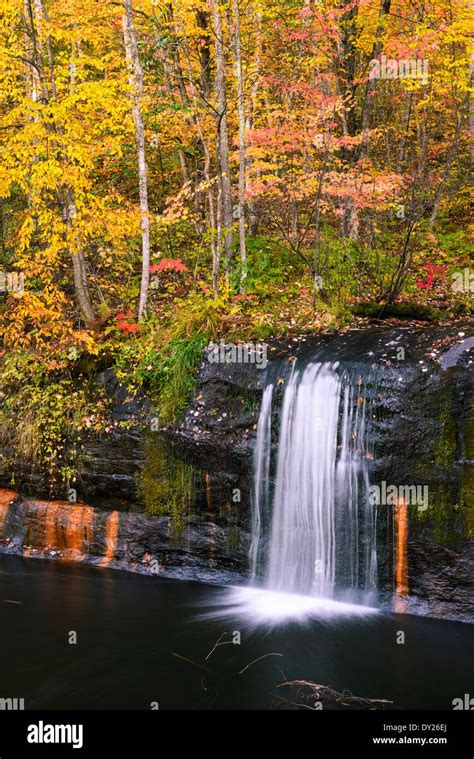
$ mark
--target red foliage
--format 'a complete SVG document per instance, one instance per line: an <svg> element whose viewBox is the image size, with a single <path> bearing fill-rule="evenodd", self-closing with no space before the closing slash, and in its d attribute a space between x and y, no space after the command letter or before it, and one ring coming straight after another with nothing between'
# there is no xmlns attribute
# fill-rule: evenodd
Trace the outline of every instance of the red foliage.
<svg viewBox="0 0 474 759"><path fill-rule="evenodd" d="M117 327L123 334L133 334L141 330L141 328L139 324L133 321L134 315L132 311L128 311L125 313L121 313L116 315Z"/></svg>
<svg viewBox="0 0 474 759"><path fill-rule="evenodd" d="M152 265L150 268L150 272L153 273L167 271L188 271L188 267L179 259L172 259L164 258L156 265Z"/></svg>
<svg viewBox="0 0 474 759"><path fill-rule="evenodd" d="M129 319L133 317L134 315L132 311L127 311L129 312L117 314L116 319L121 321L125 319Z"/></svg>
<svg viewBox="0 0 474 759"><path fill-rule="evenodd" d="M420 289L431 289L435 283L439 284L445 277L447 269L447 266L428 263L426 265L426 272L424 278L416 279L416 286Z"/></svg>
<svg viewBox="0 0 474 759"><path fill-rule="evenodd" d="M253 296L251 295L238 295L233 298L234 301L251 301L253 300Z"/></svg>

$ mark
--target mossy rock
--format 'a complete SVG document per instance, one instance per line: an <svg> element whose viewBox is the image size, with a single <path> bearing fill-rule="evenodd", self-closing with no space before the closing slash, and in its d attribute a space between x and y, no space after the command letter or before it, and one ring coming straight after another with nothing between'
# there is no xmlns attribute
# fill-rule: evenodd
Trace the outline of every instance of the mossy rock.
<svg viewBox="0 0 474 759"><path fill-rule="evenodd" d="M370 301L356 303L351 308L352 313L356 316L380 319L395 318L428 321L434 321L442 318L443 314L439 311L432 307L411 302L396 303L391 305Z"/></svg>
<svg viewBox="0 0 474 759"><path fill-rule="evenodd" d="M194 488L194 467L174 455L170 447L162 437L148 434L146 438L145 449L146 460L141 476L141 491L147 515L160 516L166 515L170 517L175 538L180 536L184 527L186 515L193 500Z"/></svg>

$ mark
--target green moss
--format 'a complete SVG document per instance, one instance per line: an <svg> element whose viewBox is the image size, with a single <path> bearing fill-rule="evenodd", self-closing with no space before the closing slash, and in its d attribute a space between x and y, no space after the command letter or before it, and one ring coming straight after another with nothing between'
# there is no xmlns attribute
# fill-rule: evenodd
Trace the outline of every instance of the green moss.
<svg viewBox="0 0 474 759"><path fill-rule="evenodd" d="M456 461L459 454L457 447L457 430L453 413L453 387L447 384L441 387L430 405L430 411L437 409L437 418L433 420L433 432L429 447L420 453L416 463L416 469L420 475L420 479L429 482L429 509L425 511L414 511L415 521L421 529L428 529L432 537L438 544L454 550L459 549L465 541L474 535L474 511L472 474L470 465L459 465ZM473 440L474 424L472 418L466 424L465 433L464 458L473 459ZM423 397L420 397L419 408L424 412Z"/></svg>
<svg viewBox="0 0 474 759"><path fill-rule="evenodd" d="M464 507L466 536L470 540L474 539L474 485L471 468L471 465L464 464L462 468L461 496L461 500Z"/></svg>
<svg viewBox="0 0 474 759"><path fill-rule="evenodd" d="M440 410L439 417L440 429L439 436L437 437L434 449L434 463L441 466L451 468L454 463L454 459L456 452L456 428L452 414L452 408L451 393L447 392L442 395L439 406Z"/></svg>
<svg viewBox="0 0 474 759"><path fill-rule="evenodd" d="M410 302L403 302L390 305L370 301L356 303L351 308L352 313L357 316L381 319L395 318L420 320L425 321L433 321L442 318L442 313L436 309L428 306Z"/></svg>
<svg viewBox="0 0 474 759"><path fill-rule="evenodd" d="M150 515L166 515L170 516L174 537L180 537L185 525L185 521L194 493L194 467L178 457L174 456L168 444L160 436L149 434L146 439L145 452L145 465L141 477L141 487L146 513Z"/></svg>
<svg viewBox="0 0 474 759"><path fill-rule="evenodd" d="M258 400L250 397L251 396L245 396L242 400L242 405L245 410L251 412L258 411L260 407L260 404Z"/></svg>
<svg viewBox="0 0 474 759"><path fill-rule="evenodd" d="M416 511L418 523L422 526L427 527L437 544L455 550L461 547L467 536L467 506L462 496L457 501L451 485L444 484L429 486L429 509L425 511Z"/></svg>
<svg viewBox="0 0 474 759"><path fill-rule="evenodd" d="M466 528L468 539L474 539L474 478L472 474L472 464L463 464L461 470L461 495L462 501L465 505L466 517ZM464 456L467 461L474 461L474 414L471 409L471 414L466 424L464 444Z"/></svg>
<svg viewBox="0 0 474 759"><path fill-rule="evenodd" d="M239 544L240 537L239 520L239 515L240 503L235 503L230 499L220 506L219 513L220 517L226 521L228 527L227 532L227 546L230 553L233 554L237 551Z"/></svg>
<svg viewBox="0 0 474 759"><path fill-rule="evenodd" d="M440 387L437 391L429 394L429 405L427 405L427 397L424 390L420 390L413 402L419 416L426 416L426 422L429 426L430 434L425 436L425 445L418 450L416 458L413 462L413 468L419 473L421 482L433 481L433 466L437 467L449 474L453 469L456 452L456 428L452 414L452 388L448 385Z"/></svg>

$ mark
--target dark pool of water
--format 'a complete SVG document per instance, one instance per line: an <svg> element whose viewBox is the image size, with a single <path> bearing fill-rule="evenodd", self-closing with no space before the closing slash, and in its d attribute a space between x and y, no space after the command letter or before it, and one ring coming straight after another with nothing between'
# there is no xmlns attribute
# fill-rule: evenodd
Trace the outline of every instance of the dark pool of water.
<svg viewBox="0 0 474 759"><path fill-rule="evenodd" d="M277 687L285 680L307 679L364 697L392 699L396 708L451 709L453 699L473 691L474 631L470 625L398 615L378 615L367 618L311 621L304 625L287 625L274 629L247 629L244 619L199 619L223 590L209 585L136 576L124 573L15 557L0 556L0 698L24 698L26 709L149 709L152 702L158 702L160 709L247 709L270 708L286 690ZM241 632L241 644L223 644L205 661L217 640L226 633L221 642L229 641L234 630ZM77 632L77 645L68 644L69 631ZM405 645L396 644L398 632L405 632ZM267 654L282 654L265 658L244 669L251 662Z"/></svg>

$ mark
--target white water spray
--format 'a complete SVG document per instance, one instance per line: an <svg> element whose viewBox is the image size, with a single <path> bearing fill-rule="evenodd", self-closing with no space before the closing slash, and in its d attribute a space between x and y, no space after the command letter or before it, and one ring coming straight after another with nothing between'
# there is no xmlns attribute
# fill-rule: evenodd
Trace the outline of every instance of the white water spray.
<svg viewBox="0 0 474 759"><path fill-rule="evenodd" d="M264 582L269 590L366 604L372 602L376 588L377 561L376 546L376 512L369 499L367 403L362 379L350 381L347 374L337 371L339 364L313 363L300 372L294 369L284 392L268 548L261 537L269 508L272 386L265 388L258 427L254 463L255 468L251 560L253 578L257 577L260 563L265 565Z"/></svg>

